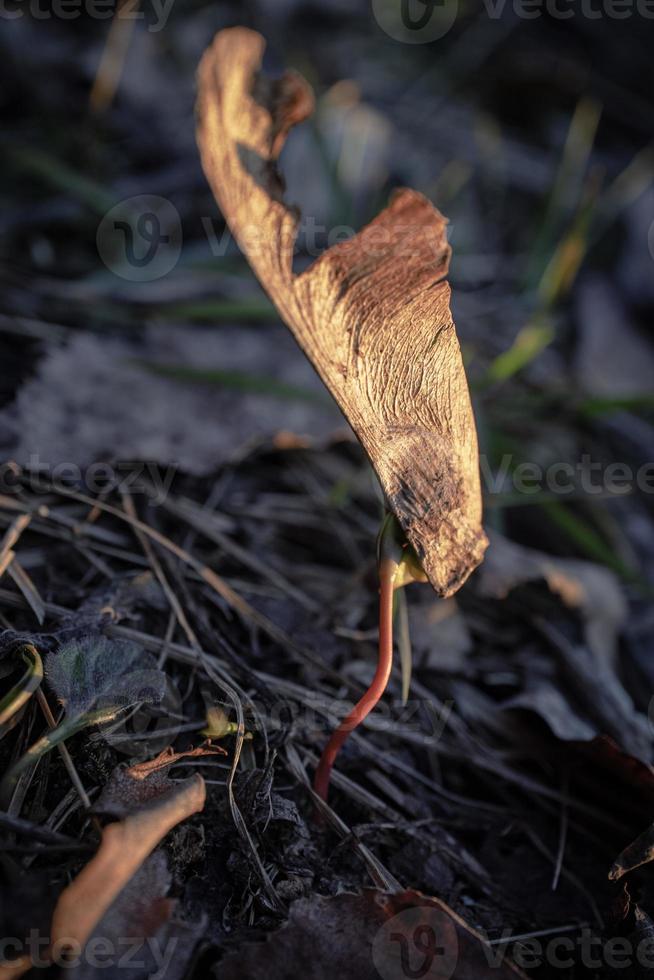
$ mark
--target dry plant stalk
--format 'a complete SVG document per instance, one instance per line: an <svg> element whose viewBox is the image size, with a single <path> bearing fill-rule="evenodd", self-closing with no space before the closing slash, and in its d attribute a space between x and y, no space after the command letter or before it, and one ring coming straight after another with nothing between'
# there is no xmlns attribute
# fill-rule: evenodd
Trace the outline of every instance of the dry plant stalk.
<svg viewBox="0 0 654 980"><path fill-rule="evenodd" d="M300 75L290 72L272 82L259 74L265 42L259 34L239 27L219 32L199 68L198 141L205 173L228 224L262 284L342 410L371 460L390 506L438 595L447 596L456 591L481 559L487 542L482 529L477 439L465 374L449 305L450 288L445 280L450 256L443 216L420 194L409 189L396 193L388 207L349 241L333 246L300 275L293 274L292 260L299 216L282 201L283 184L275 166L289 129L311 115L314 103L310 87Z"/></svg>

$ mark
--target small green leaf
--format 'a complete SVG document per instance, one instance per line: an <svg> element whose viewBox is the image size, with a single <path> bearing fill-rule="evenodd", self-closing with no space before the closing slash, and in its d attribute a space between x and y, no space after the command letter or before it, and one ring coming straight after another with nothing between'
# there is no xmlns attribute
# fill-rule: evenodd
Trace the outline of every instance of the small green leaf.
<svg viewBox="0 0 654 980"><path fill-rule="evenodd" d="M43 668L39 652L30 644L26 644L15 650L15 656L23 661L26 666L26 670L18 682L0 701L0 738L9 731L16 719L17 714L39 686L43 678Z"/></svg>
<svg viewBox="0 0 654 980"><path fill-rule="evenodd" d="M142 360L135 360L130 362L155 375L193 384L205 384L236 391L241 393L274 396L285 400L305 402L320 405L329 405L329 400L319 392L279 381L269 377L232 370L225 370L210 368L196 368L171 364L165 364Z"/></svg>
<svg viewBox="0 0 654 980"><path fill-rule="evenodd" d="M165 692L165 674L157 668L155 659L134 644L114 641L99 633L67 642L55 653L50 654L46 661L45 674L47 682L65 708L65 716L61 723L34 743L6 774L0 784L0 806L7 807L19 777L49 751L84 728L113 721L118 715L138 704L161 702Z"/></svg>
<svg viewBox="0 0 654 980"><path fill-rule="evenodd" d="M46 659L45 680L65 707L67 720L86 714L94 708L105 710L128 708L139 702L153 703L163 698L165 675L157 670L155 659L134 644L111 640L100 633L69 641ZM152 687L143 683L148 679Z"/></svg>

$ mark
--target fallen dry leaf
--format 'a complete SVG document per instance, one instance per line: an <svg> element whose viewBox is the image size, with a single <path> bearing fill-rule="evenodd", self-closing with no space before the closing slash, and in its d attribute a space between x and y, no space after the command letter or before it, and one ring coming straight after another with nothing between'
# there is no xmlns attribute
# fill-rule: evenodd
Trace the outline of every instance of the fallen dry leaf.
<svg viewBox="0 0 654 980"><path fill-rule="evenodd" d="M585 719L580 717L564 694L559 689L545 679L539 678L534 684L527 684L526 689L502 703L502 710L525 710L538 714L555 736L564 741L590 741L598 735L596 728Z"/></svg>
<svg viewBox="0 0 654 980"><path fill-rule="evenodd" d="M551 592L557 595L567 607L578 611L583 616L587 645L599 659L610 666L615 660L618 632L626 618L628 605L616 576L608 569L592 562L551 556L511 541L496 532L489 535L490 545L478 579L480 592L484 597L505 598L512 589L527 582L542 579L546 582Z"/></svg>
<svg viewBox="0 0 654 980"><path fill-rule="evenodd" d="M193 814L202 810L205 802L205 784L200 774L172 783L164 771L181 758L225 752L218 747L204 745L178 754L170 748L152 760L127 768L116 769L96 804L98 811L122 817L104 828L98 851L73 881L60 894L54 908L50 930L50 944L43 957L61 963L68 949L75 961L91 936L100 936L105 945L115 937L118 942L132 938L141 941L151 937L163 948L173 945L177 952L176 967L184 966L184 949L179 943L193 944L197 938L190 927L177 922L174 943L170 943L169 921L174 904L165 896L170 883L165 856L161 852L152 853L168 831ZM28 971L32 965L29 955L12 962L0 963L0 980L14 980ZM79 969L86 979L96 975L82 959ZM147 956L157 955L152 944L144 951ZM172 980L180 974L166 970L166 979Z"/></svg>
<svg viewBox="0 0 654 980"><path fill-rule="evenodd" d="M247 943L221 960L214 974L224 980L285 980L290 976L311 980L322 980L327 974L343 980L395 980L401 977L421 977L425 980L514 980L525 976L496 949L490 946L443 902L415 891L389 894L369 889L358 895L344 893L333 897L316 896L298 900L291 907L288 921L264 943Z"/></svg>
<svg viewBox="0 0 654 980"><path fill-rule="evenodd" d="M31 969L32 963L31 959L27 954L11 962L0 963L0 980L16 980L25 975Z"/></svg>
<svg viewBox="0 0 654 980"><path fill-rule="evenodd" d="M206 743L185 751L177 752L170 748L165 749L153 759L134 764L128 768L116 767L93 809L97 812L110 815L118 819L123 819L148 804L156 801L168 793L173 785L168 778L166 770L181 759L194 758L227 754L223 747Z"/></svg>
<svg viewBox="0 0 654 980"><path fill-rule="evenodd" d="M504 598L515 588L528 582L542 580L567 608L573 610L582 622L585 642L573 642L553 623L537 616L537 626L555 653L564 683L562 690L553 687L531 667L526 689L504 704L503 708L521 708L536 712L559 738L570 740L586 740L602 733L610 735L628 753L647 761L652 757L651 732L647 718L637 707L623 683L616 661L619 632L626 618L627 604L620 583L610 570L591 562L551 556L508 540L492 531L487 556L477 578L478 591L485 597Z"/></svg>
<svg viewBox="0 0 654 980"><path fill-rule="evenodd" d="M120 974L121 980L143 980L147 977L155 977L159 980L180 980L187 975L188 965L198 941L206 928L206 922L185 922L174 916L175 900L166 897L172 880L165 853L158 848L140 867L99 922L88 942L87 949L98 945L109 952L100 963L86 962L87 957L82 957L78 968L65 971L70 980L102 980ZM128 950L133 951L130 964L125 963Z"/></svg>
<svg viewBox="0 0 654 980"><path fill-rule="evenodd" d="M369 457L388 500L438 594L452 595L481 559L487 542L481 526L481 503L476 432L461 355L449 307L450 288L446 280L450 255L443 217L424 196L408 189L396 193L388 207L353 238L332 247L299 276L291 268L299 216L284 204L276 162L290 128L310 116L314 103L310 86L298 75L290 72L272 82L259 74L265 43L260 34L239 28L219 32L199 66L198 141L205 173L231 230L267 292L352 426Z"/></svg>
<svg viewBox="0 0 654 980"><path fill-rule="evenodd" d="M191 815L202 810L205 800L205 788L202 776L196 775L172 785L154 800L122 821L110 824L104 828L98 852L60 896L54 911L51 929L51 943L60 947L70 942L83 946L99 921L123 888L169 830Z"/></svg>

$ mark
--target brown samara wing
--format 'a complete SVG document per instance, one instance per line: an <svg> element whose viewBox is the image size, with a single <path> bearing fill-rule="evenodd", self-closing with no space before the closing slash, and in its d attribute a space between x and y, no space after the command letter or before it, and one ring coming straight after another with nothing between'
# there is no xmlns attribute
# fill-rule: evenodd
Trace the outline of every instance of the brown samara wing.
<svg viewBox="0 0 654 980"><path fill-rule="evenodd" d="M219 32L199 67L198 141L205 173L232 232L274 304L342 410L370 459L387 499L438 595L451 595L482 559L487 542L482 529L477 437L464 368L449 305L450 289L446 279L450 255L443 216L420 193L405 189L395 193L388 207L354 237L329 249L298 276L291 268L299 215L282 201L283 185L275 165L289 129L312 114L315 99L306 80L289 71L280 79L269 81L260 72L265 42L259 34L240 27Z"/></svg>

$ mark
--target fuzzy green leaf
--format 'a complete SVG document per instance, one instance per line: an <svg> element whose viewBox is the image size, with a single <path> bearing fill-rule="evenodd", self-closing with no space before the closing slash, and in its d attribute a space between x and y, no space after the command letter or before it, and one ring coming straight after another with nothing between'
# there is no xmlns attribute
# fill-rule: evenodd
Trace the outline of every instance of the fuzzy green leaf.
<svg viewBox="0 0 654 980"><path fill-rule="evenodd" d="M100 633L69 641L47 659L45 669L46 681L65 708L68 720L101 708L110 711L124 709L140 702L149 703L160 701L164 693L165 675L156 669L155 659L133 643L113 641Z"/></svg>

